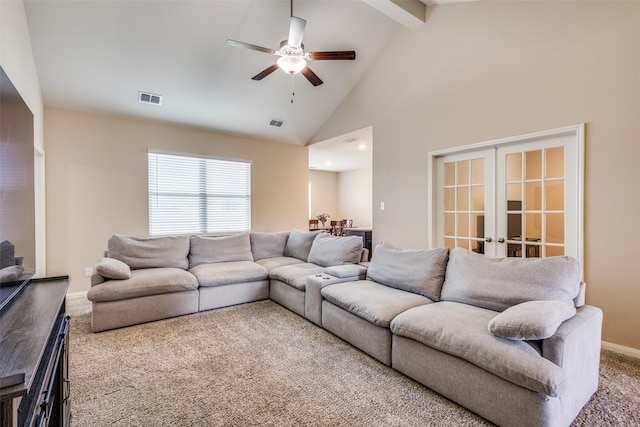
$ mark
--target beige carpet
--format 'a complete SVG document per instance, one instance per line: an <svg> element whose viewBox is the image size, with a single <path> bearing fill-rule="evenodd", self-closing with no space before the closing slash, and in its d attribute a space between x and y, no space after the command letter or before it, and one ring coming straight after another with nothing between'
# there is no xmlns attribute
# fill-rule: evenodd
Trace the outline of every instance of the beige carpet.
<svg viewBox="0 0 640 427"><path fill-rule="evenodd" d="M72 396L72 426L424 426L482 426L490 423L365 355L336 337L273 302L265 301L217 310L95 334L90 331L90 304L83 298L72 298L66 305L71 316L70 373ZM640 360L603 352L600 390L574 422L575 426L640 426Z"/></svg>

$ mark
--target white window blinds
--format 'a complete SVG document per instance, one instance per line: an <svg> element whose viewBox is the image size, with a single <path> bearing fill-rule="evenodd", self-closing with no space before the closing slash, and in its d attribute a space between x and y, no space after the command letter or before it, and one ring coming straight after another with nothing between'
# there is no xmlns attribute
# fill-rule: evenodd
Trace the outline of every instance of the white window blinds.
<svg viewBox="0 0 640 427"><path fill-rule="evenodd" d="M251 164L248 162L154 152L148 152L149 212L149 236L176 234L194 234L244 232L251 231Z"/></svg>

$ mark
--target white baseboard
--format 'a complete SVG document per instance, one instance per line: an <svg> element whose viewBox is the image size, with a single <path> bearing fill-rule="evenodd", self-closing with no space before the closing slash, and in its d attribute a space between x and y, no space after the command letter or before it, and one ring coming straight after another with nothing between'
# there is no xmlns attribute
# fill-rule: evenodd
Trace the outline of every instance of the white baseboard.
<svg viewBox="0 0 640 427"><path fill-rule="evenodd" d="M81 292L67 293L67 296L66 294L67 299L77 299L81 298L86 299L87 297L87 291L83 291L85 292Z"/></svg>
<svg viewBox="0 0 640 427"><path fill-rule="evenodd" d="M608 350L636 358L640 359L640 350L612 343L607 342L602 340L602 348Z"/></svg>

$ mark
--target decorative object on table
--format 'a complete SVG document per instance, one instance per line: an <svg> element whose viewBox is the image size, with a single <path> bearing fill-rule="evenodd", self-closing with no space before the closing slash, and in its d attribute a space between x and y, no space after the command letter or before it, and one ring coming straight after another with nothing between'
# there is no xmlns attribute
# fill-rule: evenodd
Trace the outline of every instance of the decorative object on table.
<svg viewBox="0 0 640 427"><path fill-rule="evenodd" d="M320 222L322 225L322 227L326 227L325 226L326 221L330 218L330 215L326 213L318 213L316 217Z"/></svg>

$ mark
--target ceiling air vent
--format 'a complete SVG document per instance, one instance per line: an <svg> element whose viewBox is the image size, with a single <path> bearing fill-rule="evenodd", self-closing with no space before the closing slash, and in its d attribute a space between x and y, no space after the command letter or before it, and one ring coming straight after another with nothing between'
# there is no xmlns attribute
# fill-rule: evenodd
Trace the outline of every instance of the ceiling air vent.
<svg viewBox="0 0 640 427"><path fill-rule="evenodd" d="M270 121L269 126L281 128L284 122L280 120L273 119L271 120Z"/></svg>
<svg viewBox="0 0 640 427"><path fill-rule="evenodd" d="M139 92L139 96L138 98L139 102L144 103L155 105L161 105L162 101L162 96L144 92Z"/></svg>

